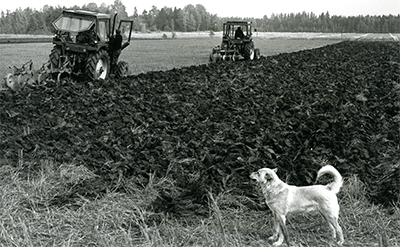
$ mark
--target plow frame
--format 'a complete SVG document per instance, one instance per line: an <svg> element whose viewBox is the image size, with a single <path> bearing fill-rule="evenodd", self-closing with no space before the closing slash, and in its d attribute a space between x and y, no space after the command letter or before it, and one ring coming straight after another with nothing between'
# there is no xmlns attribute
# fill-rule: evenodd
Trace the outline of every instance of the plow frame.
<svg viewBox="0 0 400 247"><path fill-rule="evenodd" d="M13 72L7 74L4 78L4 83L0 85L0 88L10 88L14 90L17 90L22 87L26 85L32 86L37 85L44 83L48 76L50 72L49 66L49 62L44 63L39 70L33 70L33 64L32 59L24 64L19 68L13 65L9 67Z"/></svg>

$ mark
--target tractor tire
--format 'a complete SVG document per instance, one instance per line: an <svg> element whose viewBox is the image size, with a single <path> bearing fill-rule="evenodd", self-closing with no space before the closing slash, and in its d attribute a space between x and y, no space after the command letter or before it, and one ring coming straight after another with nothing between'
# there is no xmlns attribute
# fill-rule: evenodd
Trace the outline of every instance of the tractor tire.
<svg viewBox="0 0 400 247"><path fill-rule="evenodd" d="M220 62L222 58L222 55L221 57L219 50L218 52L214 52L214 49L211 54L210 52L209 61L212 63Z"/></svg>
<svg viewBox="0 0 400 247"><path fill-rule="evenodd" d="M254 50L254 43L252 42L248 42L250 43L245 44L244 51L244 58L247 60L253 60L254 58L255 53Z"/></svg>
<svg viewBox="0 0 400 247"><path fill-rule="evenodd" d="M255 52L254 56L254 60L259 60L261 57L260 51L257 47L257 49L254 49L254 54Z"/></svg>
<svg viewBox="0 0 400 247"><path fill-rule="evenodd" d="M5 86L7 86L7 87L12 89L13 90L17 90L19 88L19 84L17 80L13 74L10 73L6 75L5 80Z"/></svg>
<svg viewBox="0 0 400 247"><path fill-rule="evenodd" d="M110 71L110 60L109 56L107 52L103 50L100 50L100 51L96 53L90 54L86 62L85 69L85 75L87 79L91 81L95 81L99 79L107 79Z"/></svg>
<svg viewBox="0 0 400 247"><path fill-rule="evenodd" d="M124 61L120 61L119 63L118 61L117 67L115 72L115 76L117 79L122 78L128 76L129 72L129 65L128 63Z"/></svg>
<svg viewBox="0 0 400 247"><path fill-rule="evenodd" d="M62 54L61 48L57 46L53 46L55 47L51 50L51 52L49 56L50 66L50 70L53 71L56 69L60 69L59 68L61 64L60 58Z"/></svg>
<svg viewBox="0 0 400 247"><path fill-rule="evenodd" d="M210 53L209 60L209 62L216 62L216 59L214 57L214 53L212 53L214 52Z"/></svg>

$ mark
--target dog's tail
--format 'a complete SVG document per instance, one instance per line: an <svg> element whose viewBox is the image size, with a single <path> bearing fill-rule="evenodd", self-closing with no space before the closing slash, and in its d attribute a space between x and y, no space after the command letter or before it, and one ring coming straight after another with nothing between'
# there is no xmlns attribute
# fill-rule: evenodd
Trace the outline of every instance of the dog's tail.
<svg viewBox="0 0 400 247"><path fill-rule="evenodd" d="M330 174L334 177L334 181L327 185L326 186L327 189L330 190L336 194L338 193L343 183L342 177L340 173L332 166L331 165L327 165L323 167L318 171L317 180L323 175L326 174Z"/></svg>

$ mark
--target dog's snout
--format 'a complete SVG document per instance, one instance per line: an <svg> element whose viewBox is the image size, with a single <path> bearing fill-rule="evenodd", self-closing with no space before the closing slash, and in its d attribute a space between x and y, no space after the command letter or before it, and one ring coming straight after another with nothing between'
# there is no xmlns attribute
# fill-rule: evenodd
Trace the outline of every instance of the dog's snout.
<svg viewBox="0 0 400 247"><path fill-rule="evenodd" d="M249 177L253 180L257 181L257 178L256 173L252 172L254 173L251 173Z"/></svg>

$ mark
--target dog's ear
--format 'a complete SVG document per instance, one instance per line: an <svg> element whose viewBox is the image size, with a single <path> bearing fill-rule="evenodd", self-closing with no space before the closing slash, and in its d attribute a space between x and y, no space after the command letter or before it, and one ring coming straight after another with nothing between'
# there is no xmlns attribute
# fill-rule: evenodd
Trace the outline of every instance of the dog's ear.
<svg viewBox="0 0 400 247"><path fill-rule="evenodd" d="M271 170L274 171L276 174L278 170L279 169L275 168Z"/></svg>

